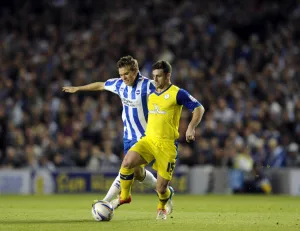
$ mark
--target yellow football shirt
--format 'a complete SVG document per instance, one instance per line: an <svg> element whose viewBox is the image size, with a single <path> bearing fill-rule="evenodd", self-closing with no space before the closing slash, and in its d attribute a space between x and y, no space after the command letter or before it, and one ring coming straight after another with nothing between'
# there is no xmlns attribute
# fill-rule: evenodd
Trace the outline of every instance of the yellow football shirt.
<svg viewBox="0 0 300 231"><path fill-rule="evenodd" d="M166 90L160 93L156 92L156 91L149 95L148 102L148 121L145 134L150 137L161 139L175 140L179 138L179 134L178 130L182 107L183 106L187 107L191 112L197 107L202 106L199 102L186 91L174 85L170 85Z"/></svg>

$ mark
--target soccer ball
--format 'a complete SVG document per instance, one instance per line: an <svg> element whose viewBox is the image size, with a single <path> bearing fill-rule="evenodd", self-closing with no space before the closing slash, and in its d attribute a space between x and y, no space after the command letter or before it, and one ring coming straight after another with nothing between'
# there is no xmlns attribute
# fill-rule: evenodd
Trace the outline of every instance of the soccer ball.
<svg viewBox="0 0 300 231"><path fill-rule="evenodd" d="M109 202L101 200L100 200L93 204L92 209L93 210L91 210L93 218L97 221L110 221L112 218L114 214L114 210L112 206Z"/></svg>

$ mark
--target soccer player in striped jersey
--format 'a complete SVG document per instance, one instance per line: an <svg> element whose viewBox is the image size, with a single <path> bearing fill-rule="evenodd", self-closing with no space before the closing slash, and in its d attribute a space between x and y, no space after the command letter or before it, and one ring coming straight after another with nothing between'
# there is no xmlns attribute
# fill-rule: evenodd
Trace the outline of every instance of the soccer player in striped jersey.
<svg viewBox="0 0 300 231"><path fill-rule="evenodd" d="M149 95L148 102L148 122L145 134L129 151L122 163L120 171L121 194L119 198L111 202L117 206L131 202L131 187L133 182L135 166L149 163L155 160L153 167L157 172L157 182L156 189L159 200L157 207L157 219L166 219L168 214L166 205L172 196L172 192L169 190L168 186L173 174L177 157L177 140L179 136L178 128L181 115L182 107L185 106L193 115L186 132L186 141L189 142L195 140L195 128L200 122L204 113L204 107L193 97L186 91L172 84L170 79L172 67L167 61L159 61L153 65L152 70L153 79L155 79L156 91Z"/></svg>
<svg viewBox="0 0 300 231"><path fill-rule="evenodd" d="M80 91L100 91L105 90L118 94L123 104L122 118L124 126L124 154L126 154L131 147L144 135L148 117L148 108L147 110L148 95L155 90L154 82L140 74L137 60L130 56L124 56L117 62L117 66L120 77L119 78L109 79L105 82L97 82L82 86L73 86L63 87L63 92L73 93ZM156 188L156 179L150 171L144 169L143 167L137 166L134 171L134 178L149 187ZM103 200L110 201L120 193L120 173L114 181ZM172 204L171 201L168 205L168 213L172 212ZM173 190L170 186L170 189L173 194Z"/></svg>

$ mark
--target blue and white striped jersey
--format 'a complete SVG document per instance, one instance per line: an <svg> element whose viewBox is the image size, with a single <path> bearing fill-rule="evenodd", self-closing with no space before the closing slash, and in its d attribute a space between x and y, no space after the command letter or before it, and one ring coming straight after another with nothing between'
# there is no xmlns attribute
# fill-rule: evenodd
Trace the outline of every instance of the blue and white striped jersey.
<svg viewBox="0 0 300 231"><path fill-rule="evenodd" d="M123 107L122 116L124 127L124 139L131 140L137 140L141 138L144 134L147 122L148 114L147 103L149 94L156 90L155 89L154 82L138 73L138 76L133 86L127 86L121 78L110 79L106 81L104 85L104 89L112 92L119 95L121 99Z"/></svg>

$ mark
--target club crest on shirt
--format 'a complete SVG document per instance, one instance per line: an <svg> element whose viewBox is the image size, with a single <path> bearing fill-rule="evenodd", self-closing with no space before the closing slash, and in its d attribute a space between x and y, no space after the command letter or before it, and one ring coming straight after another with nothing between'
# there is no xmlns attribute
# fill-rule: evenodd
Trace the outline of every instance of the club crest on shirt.
<svg viewBox="0 0 300 231"><path fill-rule="evenodd" d="M140 94L140 90L137 90L136 93L136 95L139 95Z"/></svg>
<svg viewBox="0 0 300 231"><path fill-rule="evenodd" d="M122 92L124 91L124 87L121 87L119 91Z"/></svg>
<svg viewBox="0 0 300 231"><path fill-rule="evenodd" d="M169 93L168 95L167 93L164 97L165 99L169 99L170 97Z"/></svg>

